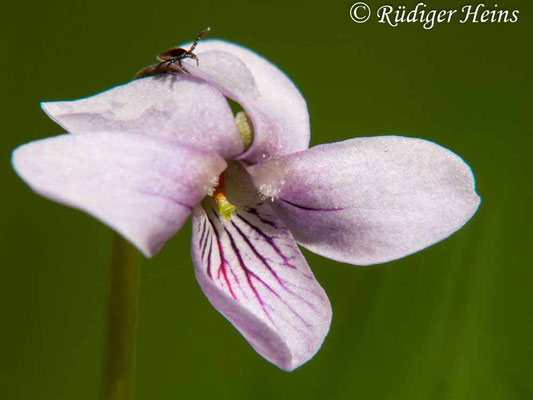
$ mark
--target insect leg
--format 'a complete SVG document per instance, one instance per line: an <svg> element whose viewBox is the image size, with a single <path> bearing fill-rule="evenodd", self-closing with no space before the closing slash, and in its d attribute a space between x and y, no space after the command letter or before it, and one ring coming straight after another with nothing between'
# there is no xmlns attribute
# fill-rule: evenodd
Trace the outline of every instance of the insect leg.
<svg viewBox="0 0 533 400"><path fill-rule="evenodd" d="M193 59L196 61L197 66L199 66L199 60L197 56L193 53L186 52L181 58L182 59L188 58Z"/></svg>
<svg viewBox="0 0 533 400"><path fill-rule="evenodd" d="M198 43L207 32L212 28L208 27L201 32L193 43L191 47L188 52L189 53L190 53L194 50Z"/></svg>
<svg viewBox="0 0 533 400"><path fill-rule="evenodd" d="M172 60L169 60L161 62L160 63L156 65L155 69L154 69L156 74L161 74L166 73L168 68L169 62Z"/></svg>

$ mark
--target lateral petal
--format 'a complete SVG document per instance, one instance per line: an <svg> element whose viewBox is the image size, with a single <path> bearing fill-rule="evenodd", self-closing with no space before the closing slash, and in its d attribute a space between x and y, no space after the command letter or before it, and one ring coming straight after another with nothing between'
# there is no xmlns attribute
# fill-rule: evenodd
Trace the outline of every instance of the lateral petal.
<svg viewBox="0 0 533 400"><path fill-rule="evenodd" d="M97 133L81 133L77 135L63 135L33 142L19 147L13 152L12 163L19 176L37 193L52 200L87 212L123 235L149 257L155 254L182 226L194 208L202 199L226 166L225 161L215 154L154 137L131 133L101 132Z"/></svg>
<svg viewBox="0 0 533 400"><path fill-rule="evenodd" d="M175 140L181 143L216 152L226 159L241 153L243 146L235 123L233 114L224 96L209 84L185 74L176 74L138 79L87 98L73 101L47 102L42 104L43 110L57 123L70 133L82 133L102 131L145 134L171 140Z"/></svg>
<svg viewBox="0 0 533 400"><path fill-rule="evenodd" d="M387 262L413 253L444 239L462 227L477 210L480 200L475 191L475 181L471 169L459 156L436 144L425 140L395 136L381 136L353 139L342 142L317 146L305 151L271 160L248 169L260 192L276 199L273 206L291 230L299 244L318 254L343 262L365 265Z"/></svg>
<svg viewBox="0 0 533 400"><path fill-rule="evenodd" d="M218 215L213 200L208 198L194 211L193 224L192 252L197 280L212 305L237 328L260 355L284 370L293 370L313 357L320 347L329 329L331 318L331 306L324 291L316 280L292 236L281 220L271 210L268 203L259 199L245 172L239 167L231 167L226 174L227 199L237 207L229 222Z"/></svg>

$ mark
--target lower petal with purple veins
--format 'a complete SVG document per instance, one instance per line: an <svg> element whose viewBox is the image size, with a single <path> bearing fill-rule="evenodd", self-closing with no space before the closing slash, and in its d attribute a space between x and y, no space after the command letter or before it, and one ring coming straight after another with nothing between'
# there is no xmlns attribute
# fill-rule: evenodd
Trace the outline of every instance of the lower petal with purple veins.
<svg viewBox="0 0 533 400"><path fill-rule="evenodd" d="M228 199L238 207L229 221L218 215L214 200L208 198L194 211L193 224L192 253L195 266L195 273L200 285L210 301L244 336L263 357L285 370L292 370L310 359L319 349L329 329L331 318L331 308L327 296L313 275L291 234L280 219L273 212L268 203L259 198L244 171L239 166L232 166L226 173Z"/></svg>

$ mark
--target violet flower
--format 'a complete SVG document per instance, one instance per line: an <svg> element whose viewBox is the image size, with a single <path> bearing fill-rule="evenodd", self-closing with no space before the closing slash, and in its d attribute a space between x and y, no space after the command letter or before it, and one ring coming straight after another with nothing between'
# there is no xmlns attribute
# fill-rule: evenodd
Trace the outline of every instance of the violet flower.
<svg viewBox="0 0 533 400"><path fill-rule="evenodd" d="M84 210L119 232L150 258L183 226L188 216L193 215L192 255L198 282L211 303L240 331L258 353L283 370L293 370L316 354L329 330L332 312L328 297L313 275L297 244L336 261L360 265L383 263L414 253L443 239L462 227L474 214L480 202L471 170L459 156L427 140L395 136L360 138L308 148L310 133L307 105L296 87L280 70L260 56L240 46L217 40L202 42L198 49L199 67L187 62L188 73L140 79L79 101L43 103L43 110L69 133L20 146L13 154L13 167L34 191L55 201ZM235 118L225 97L236 101L245 110Z"/></svg>

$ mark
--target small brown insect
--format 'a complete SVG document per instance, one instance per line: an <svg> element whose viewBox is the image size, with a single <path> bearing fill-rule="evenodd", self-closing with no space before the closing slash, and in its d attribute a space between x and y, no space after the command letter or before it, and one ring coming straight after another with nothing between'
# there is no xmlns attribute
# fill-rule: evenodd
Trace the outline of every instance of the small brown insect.
<svg viewBox="0 0 533 400"><path fill-rule="evenodd" d="M178 47L171 48L161 53L157 57L159 63L148 66L141 70L135 75L134 79L150 76L172 73L188 73L181 60L188 58L194 59L198 65L199 64L198 57L193 52L198 43L202 38L211 28L207 27L196 38L189 50Z"/></svg>

